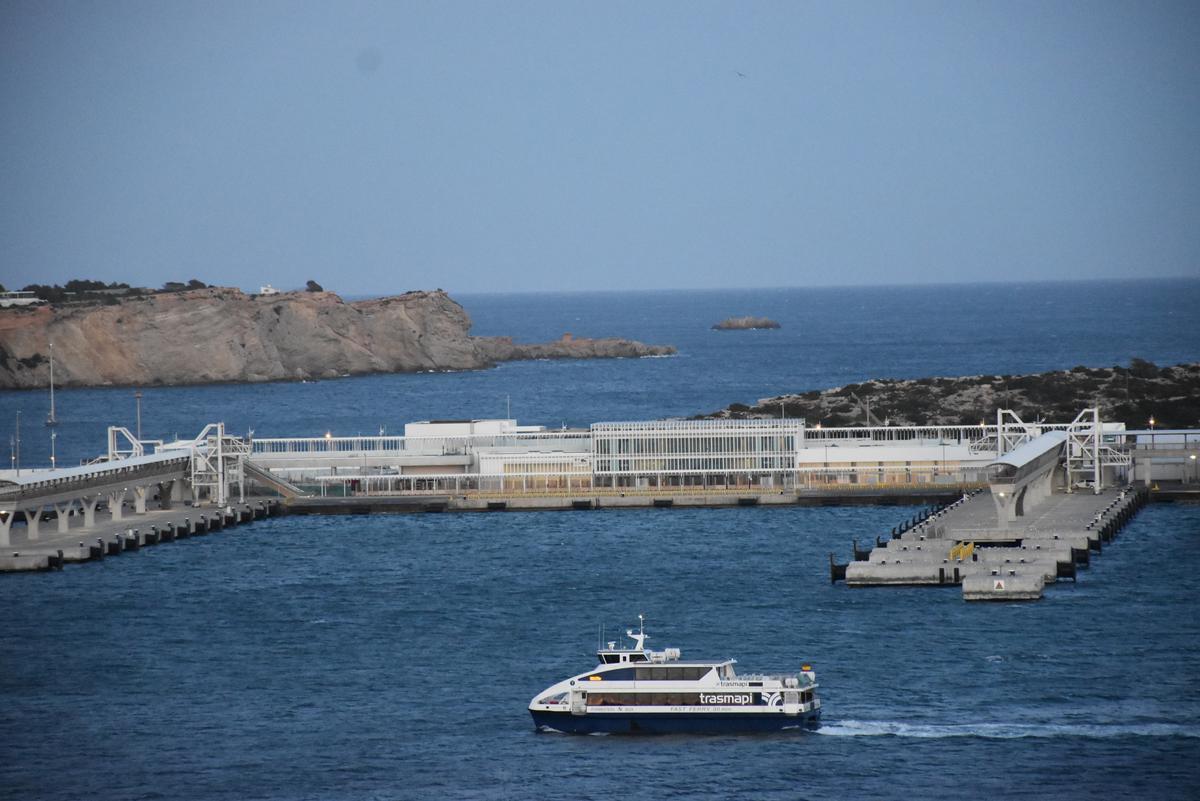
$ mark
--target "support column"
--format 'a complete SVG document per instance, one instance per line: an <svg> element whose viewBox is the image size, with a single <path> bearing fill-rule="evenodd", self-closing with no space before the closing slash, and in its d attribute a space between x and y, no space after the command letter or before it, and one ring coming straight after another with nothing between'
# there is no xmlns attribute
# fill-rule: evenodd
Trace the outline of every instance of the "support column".
<svg viewBox="0 0 1200 801"><path fill-rule="evenodd" d="M64 504L53 504L57 515L57 531L61 534L65 534L69 532L70 518L71 513L74 507L74 499L70 499Z"/></svg>
<svg viewBox="0 0 1200 801"><path fill-rule="evenodd" d="M168 509L172 508L173 504L182 501L182 481L173 479L160 483L157 487L159 491L159 499L158 506L162 509Z"/></svg>
<svg viewBox="0 0 1200 801"><path fill-rule="evenodd" d="M127 493L126 488L108 493L107 498L108 507L113 521L119 521L123 519L123 503Z"/></svg>
<svg viewBox="0 0 1200 801"><path fill-rule="evenodd" d="M30 541L36 541L39 537L39 523L42 513L42 508L24 510L27 524L27 539Z"/></svg>
<svg viewBox="0 0 1200 801"><path fill-rule="evenodd" d="M1002 488L991 487L991 496L995 504L999 528L1008 528L1009 524L1016 519L1015 504L1016 496L1019 491L1015 486L1007 485Z"/></svg>
<svg viewBox="0 0 1200 801"><path fill-rule="evenodd" d="M11 545L10 532L12 522L15 516L15 512L0 512L0 547L7 547Z"/></svg>
<svg viewBox="0 0 1200 801"><path fill-rule="evenodd" d="M134 486L134 492L135 514L146 514L146 499L148 494L149 488L145 486Z"/></svg>
<svg viewBox="0 0 1200 801"><path fill-rule="evenodd" d="M95 524L95 511L100 499L100 495L94 495L92 496L86 496L80 499L80 503L84 516L84 526L91 529Z"/></svg>

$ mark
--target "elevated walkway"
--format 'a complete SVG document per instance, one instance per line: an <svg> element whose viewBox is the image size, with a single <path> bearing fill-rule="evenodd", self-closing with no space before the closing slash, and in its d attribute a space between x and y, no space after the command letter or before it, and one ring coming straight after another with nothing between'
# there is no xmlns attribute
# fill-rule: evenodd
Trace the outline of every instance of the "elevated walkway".
<svg viewBox="0 0 1200 801"><path fill-rule="evenodd" d="M1061 431L1051 431L1034 438L1002 456L988 466L989 484L1000 524L1010 523L1026 514L1026 509L1037 505L1050 496L1054 472L1063 456L1064 447L1068 440L1068 433Z"/></svg>
<svg viewBox="0 0 1200 801"><path fill-rule="evenodd" d="M187 453L163 452L131 457L60 470L25 471L19 476L7 472L0 480L0 547L11 546L11 527L19 511L25 520L27 538L35 542L40 535L40 522L47 508L54 510L58 533L67 533L77 508L82 514L85 526L94 526L97 507L103 502L117 521L121 519L126 498L133 501L135 513L145 513L147 500L157 492L162 503L169 506L171 496L180 499L184 481L191 470L191 457Z"/></svg>

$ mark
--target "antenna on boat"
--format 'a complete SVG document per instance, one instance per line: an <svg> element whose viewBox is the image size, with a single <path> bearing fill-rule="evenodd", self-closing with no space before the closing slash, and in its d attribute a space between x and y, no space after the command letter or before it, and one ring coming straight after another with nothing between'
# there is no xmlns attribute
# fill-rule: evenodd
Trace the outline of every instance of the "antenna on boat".
<svg viewBox="0 0 1200 801"><path fill-rule="evenodd" d="M636 635L631 629L627 629L626 636L635 641L635 645L634 650L640 651L645 650L644 642L647 637L644 632L644 615L639 613L639 631Z"/></svg>

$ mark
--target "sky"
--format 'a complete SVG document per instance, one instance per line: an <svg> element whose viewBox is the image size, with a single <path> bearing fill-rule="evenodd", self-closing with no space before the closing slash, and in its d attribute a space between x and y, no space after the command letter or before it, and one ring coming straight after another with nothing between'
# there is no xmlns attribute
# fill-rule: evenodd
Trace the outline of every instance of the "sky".
<svg viewBox="0 0 1200 801"><path fill-rule="evenodd" d="M364 2L0 1L0 282L10 288L82 277L150 286L191 278L255 291L262 283L292 289L311 279L346 295L380 294L441 287L456 292L754 287L1200 276L1200 4L1193 2L1052 2L1027 0L928 2Z"/></svg>

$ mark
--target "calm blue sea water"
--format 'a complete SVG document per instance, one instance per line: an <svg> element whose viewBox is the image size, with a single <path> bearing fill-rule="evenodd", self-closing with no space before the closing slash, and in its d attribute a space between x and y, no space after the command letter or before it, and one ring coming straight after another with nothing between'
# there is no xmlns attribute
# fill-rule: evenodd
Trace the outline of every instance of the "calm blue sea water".
<svg viewBox="0 0 1200 801"><path fill-rule="evenodd" d="M965 605L956 590L852 590L828 584L826 554L890 529L906 512L895 508L747 509L280 519L50 574L0 576L0 797L161 799L884 798L936 797L1195 798L1200 796L1200 612L1193 589L1200 565L1200 506L1152 505L1077 582L1055 585L1037 605ZM816 388L874 376L1013 372L1125 362L1133 355L1165 363L1196 359L1200 282L925 289L463 297L480 333L511 333L522 339L614 334L679 345L678 358L604 362L515 364L479 373L370 377L320 383L147 389L143 425L149 434L193 434L206 419L268 435L396 431L410 418L503 414L506 394L522 421L552 424L689 414L786 390ZM545 685L590 666L597 625L629 626L644 611L654 647L681 646L686 655L737 656L744 670L791 670L810 660L822 681L826 726L817 734L777 737L578 738L534 733L524 706ZM76 458L100 450L105 423L133 421L129 390L62 392L59 450ZM0 420L25 412L23 451L36 460L44 395L0 393ZM783 331L716 334L707 327L725 315L767 314L783 322Z"/></svg>

